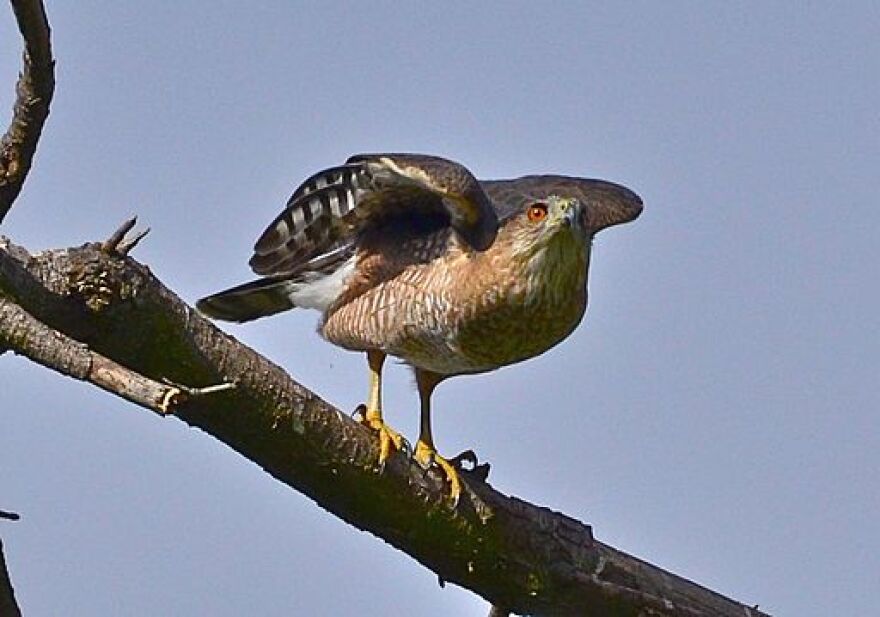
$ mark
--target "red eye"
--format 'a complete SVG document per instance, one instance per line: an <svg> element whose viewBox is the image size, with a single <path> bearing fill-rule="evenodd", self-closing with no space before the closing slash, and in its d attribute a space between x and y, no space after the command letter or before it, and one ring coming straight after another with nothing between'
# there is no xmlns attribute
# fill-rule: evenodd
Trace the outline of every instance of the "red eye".
<svg viewBox="0 0 880 617"><path fill-rule="evenodd" d="M527 212L528 219L532 222L539 222L546 218L549 209L545 203L538 202L530 206Z"/></svg>

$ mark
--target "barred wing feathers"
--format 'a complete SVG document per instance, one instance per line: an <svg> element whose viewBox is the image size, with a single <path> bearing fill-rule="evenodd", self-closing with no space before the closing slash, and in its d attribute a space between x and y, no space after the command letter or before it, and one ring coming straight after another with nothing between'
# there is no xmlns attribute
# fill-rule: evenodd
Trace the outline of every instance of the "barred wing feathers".
<svg viewBox="0 0 880 617"><path fill-rule="evenodd" d="M498 224L496 213L478 181L462 166L449 160L426 155L382 154L353 156L343 165L324 170L310 177L296 189L284 210L266 230L256 243L250 265L257 274L266 275L292 273L309 268L309 262L326 253L342 250L356 241L359 234L370 226L396 216L442 215L470 246L483 251L494 240Z"/></svg>
<svg viewBox="0 0 880 617"><path fill-rule="evenodd" d="M418 229L449 225L475 250L485 250L494 240L498 226L496 211L480 184L464 166L438 157L406 154L356 155L342 165L326 169L308 178L296 189L284 209L256 242L250 265L263 278L202 298L196 307L207 316L232 321L248 321L299 306L326 310L338 297L356 266L359 235L389 221L403 222Z"/></svg>

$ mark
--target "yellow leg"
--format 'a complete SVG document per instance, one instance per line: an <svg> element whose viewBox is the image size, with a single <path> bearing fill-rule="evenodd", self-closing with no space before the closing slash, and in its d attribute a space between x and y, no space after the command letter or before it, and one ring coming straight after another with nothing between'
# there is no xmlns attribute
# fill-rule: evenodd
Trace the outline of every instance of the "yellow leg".
<svg viewBox="0 0 880 617"><path fill-rule="evenodd" d="M381 376L382 368L386 355L380 351L372 350L367 352L370 375L370 388L366 411L362 423L376 431L379 437L379 453L378 464L381 469L392 452L403 448L403 439L400 434L389 427L384 421L382 416L381 395Z"/></svg>
<svg viewBox="0 0 880 617"><path fill-rule="evenodd" d="M450 485L450 496L453 506L457 505L461 491L461 480L455 466L437 453L433 440L431 427L430 408L430 398L435 387L443 378L443 376L419 369L415 369L416 378L420 399L421 414L420 419L420 433L413 457L426 468L435 463L442 469Z"/></svg>

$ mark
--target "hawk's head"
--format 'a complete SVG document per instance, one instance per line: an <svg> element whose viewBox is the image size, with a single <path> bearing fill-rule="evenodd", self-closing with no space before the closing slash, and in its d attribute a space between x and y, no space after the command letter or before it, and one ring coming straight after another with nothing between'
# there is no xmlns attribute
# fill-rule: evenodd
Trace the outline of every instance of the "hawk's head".
<svg viewBox="0 0 880 617"><path fill-rule="evenodd" d="M560 249L565 252L574 251L578 254L582 253L588 241L587 210L584 204L574 197L551 194L525 202L517 213L508 219L505 226L511 242L514 255L530 258L538 254L543 254L549 249Z"/></svg>
<svg viewBox="0 0 880 617"><path fill-rule="evenodd" d="M640 215L643 207L641 199L635 193L623 186L605 181L557 176L531 176L515 180L486 182L487 192L492 196L515 253L533 254L550 246L584 246L600 230L610 226L631 221Z"/></svg>

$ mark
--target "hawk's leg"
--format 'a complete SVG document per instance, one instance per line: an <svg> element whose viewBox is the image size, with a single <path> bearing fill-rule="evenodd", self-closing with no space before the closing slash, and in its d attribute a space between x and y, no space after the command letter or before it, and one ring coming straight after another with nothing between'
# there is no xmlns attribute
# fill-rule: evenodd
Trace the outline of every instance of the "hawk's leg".
<svg viewBox="0 0 880 617"><path fill-rule="evenodd" d="M454 506L458 503L461 491L461 480L455 465L438 454L433 441L431 426L431 416L430 399L434 389L445 376L415 368L416 380L420 398L421 413L420 418L420 433L413 457L426 468L435 463L442 469L450 485L450 498Z"/></svg>
<svg viewBox="0 0 880 617"><path fill-rule="evenodd" d="M378 433L380 442L378 463L381 470L393 450L400 450L403 446L403 439L400 434L389 427L384 421L382 416L381 395L381 373L386 354L377 350L369 350L367 354L370 376L370 388L366 411L361 422Z"/></svg>

